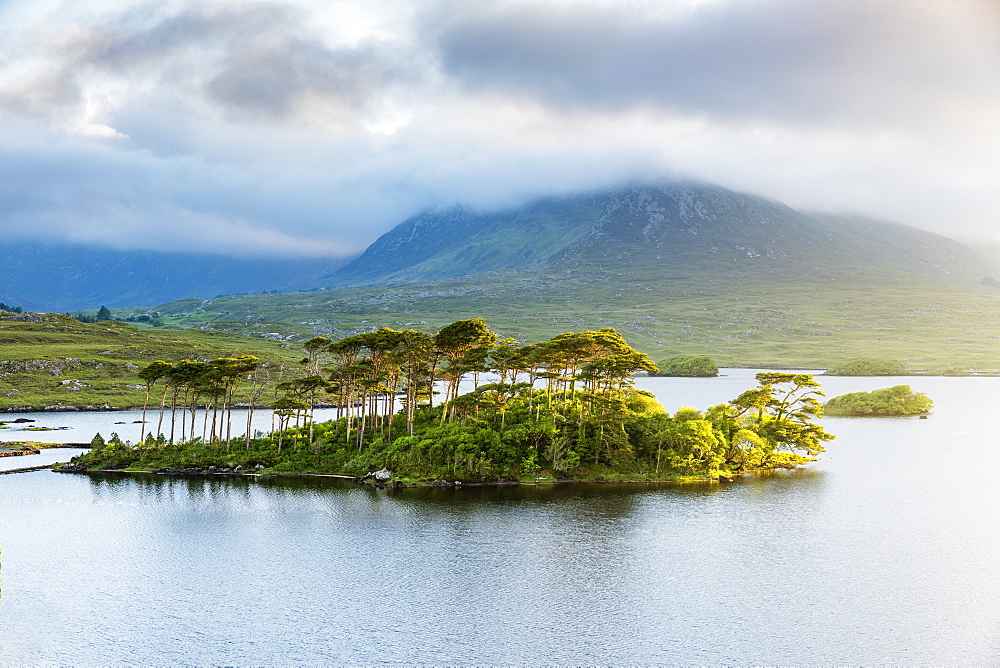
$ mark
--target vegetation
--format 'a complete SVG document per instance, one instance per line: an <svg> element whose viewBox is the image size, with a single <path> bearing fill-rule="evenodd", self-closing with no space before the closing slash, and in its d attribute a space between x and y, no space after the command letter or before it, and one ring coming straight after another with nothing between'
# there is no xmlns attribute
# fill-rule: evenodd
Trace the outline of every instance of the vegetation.
<svg viewBox="0 0 1000 668"><path fill-rule="evenodd" d="M188 419L187 428L153 431L135 447L112 440L73 461L81 467L186 468L266 468L276 471L310 471L359 475L385 468L406 479L484 481L552 479L558 477L621 479L711 477L767 468L795 466L811 460L832 437L813 421L821 412L818 384L807 374L761 373L758 386L728 403L701 411L686 407L669 416L650 394L633 387L633 374L658 370L646 355L629 346L614 329L568 333L529 346L495 336L480 318L453 322L432 336L416 330L399 331L387 327L335 341L316 336L305 343L300 376L278 385L283 393L272 405L275 430L233 440L225 417L227 398L238 383L249 381L257 363L250 360L216 360L205 365L152 363L139 372L151 390L162 381L161 416L169 410L171 424ZM338 419L313 425L310 409L322 392L334 398L340 413ZM206 398L200 435L194 434L195 414L201 398ZM472 382L470 391L460 392L464 380ZM442 392L435 401L435 381ZM205 427L211 413L212 428Z"/></svg>
<svg viewBox="0 0 1000 668"><path fill-rule="evenodd" d="M94 323L113 320L132 323L139 327L161 327L165 324L156 311L131 308L125 310L128 314L115 316L112 310L102 305L96 312L92 314L82 311L65 314L83 323Z"/></svg>
<svg viewBox="0 0 1000 668"><path fill-rule="evenodd" d="M825 375L842 376L886 376L909 375L912 374L903 363L898 361L867 358L861 358L840 363L826 370Z"/></svg>
<svg viewBox="0 0 1000 668"><path fill-rule="evenodd" d="M718 375L719 368L709 356L703 355L696 356L675 356L659 364L660 371L658 375L667 376L696 377L713 377Z"/></svg>
<svg viewBox="0 0 1000 668"><path fill-rule="evenodd" d="M924 414L932 409L933 403L924 393L912 391L909 385L900 385L868 392L858 392L841 395L829 400L823 408L828 415L842 416L908 416Z"/></svg>

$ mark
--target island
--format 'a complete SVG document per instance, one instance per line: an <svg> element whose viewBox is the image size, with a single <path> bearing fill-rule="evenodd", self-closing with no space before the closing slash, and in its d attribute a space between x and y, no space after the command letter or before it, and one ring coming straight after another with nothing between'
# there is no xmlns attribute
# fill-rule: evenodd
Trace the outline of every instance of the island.
<svg viewBox="0 0 1000 668"><path fill-rule="evenodd" d="M857 392L840 395L831 399L825 404L824 409L827 414L835 416L894 417L921 415L928 413L933 406L933 402L926 394L913 391L909 385L900 385L888 388L880 389L869 392Z"/></svg>
<svg viewBox="0 0 1000 668"><path fill-rule="evenodd" d="M657 375L666 376L691 377L713 377L718 375L719 369L716 363L708 355L695 355L691 356L675 356L660 363L660 369Z"/></svg>
<svg viewBox="0 0 1000 668"><path fill-rule="evenodd" d="M74 459L68 471L106 469L199 473L204 471L336 474L362 478L376 471L400 484L539 482L559 480L634 480L725 479L747 472L796 467L813 460L833 437L815 422L822 412L819 385L808 373L759 373L758 386L725 403L702 410L685 407L670 415L650 393L634 387L635 373L657 373L657 366L613 329L565 333L539 343L523 345L511 338L499 339L480 317L451 323L433 335L414 330L398 331L387 327L335 341L318 336L304 343L300 376L278 383L278 394L270 404L274 427L269 433L242 434L229 417L238 386L265 387L266 370L251 356L174 363L155 362L137 371L149 397L159 397L155 426L137 445L97 436L91 451ZM338 418L317 424L311 419L312 407L323 397L338 408Z"/></svg>
<svg viewBox="0 0 1000 668"><path fill-rule="evenodd" d="M837 376L898 376L911 375L911 371L907 368L905 364L896 360L889 360L869 358L860 358L842 362L826 370L824 375Z"/></svg>

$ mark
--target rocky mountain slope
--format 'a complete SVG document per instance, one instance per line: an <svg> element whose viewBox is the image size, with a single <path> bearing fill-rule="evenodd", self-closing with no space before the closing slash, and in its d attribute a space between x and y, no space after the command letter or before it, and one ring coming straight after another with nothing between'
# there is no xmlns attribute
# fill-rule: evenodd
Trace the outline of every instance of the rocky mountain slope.
<svg viewBox="0 0 1000 668"><path fill-rule="evenodd" d="M735 272L773 271L810 275L826 272L859 271L871 276L899 273L960 281L978 281L993 270L990 262L957 242L914 228L863 219L804 213L770 200L709 185L682 183L650 186L636 186L572 197L543 199L518 208L483 214L460 208L425 213L405 221L376 241L357 259L318 281L322 287L354 287L442 280L502 270L548 269L614 271L629 268L671 276L713 271Z"/></svg>

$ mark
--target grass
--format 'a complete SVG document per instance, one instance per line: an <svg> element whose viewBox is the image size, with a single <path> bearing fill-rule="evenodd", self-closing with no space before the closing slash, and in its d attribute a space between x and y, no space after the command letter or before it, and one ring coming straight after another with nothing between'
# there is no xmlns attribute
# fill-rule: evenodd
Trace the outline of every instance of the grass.
<svg viewBox="0 0 1000 668"><path fill-rule="evenodd" d="M543 340L563 332L614 326L632 345L658 360L677 355L707 354L722 366L808 368L825 368L850 358L871 357L903 360L911 369L929 372L958 368L992 372L1000 369L1000 290L973 284L829 272L821 276L792 278L773 269L752 274L710 272L667 280L595 272L561 275L538 272L497 274L441 282L275 295L236 296L175 305L167 319L174 327L206 327L296 342L320 334L335 339L384 326L432 331L458 319L483 316L497 332L525 342Z"/></svg>
<svg viewBox="0 0 1000 668"><path fill-rule="evenodd" d="M265 360L287 361L291 364L300 357L298 351L273 341L228 333L193 329L174 331L138 329L128 324L110 321L93 324L81 323L67 316L56 314L41 314L36 321L14 320L8 314L0 316L0 410L43 408L49 406L133 407L143 405L144 388L135 372L142 366L158 359L172 362L187 358L210 359L241 354L253 354Z"/></svg>

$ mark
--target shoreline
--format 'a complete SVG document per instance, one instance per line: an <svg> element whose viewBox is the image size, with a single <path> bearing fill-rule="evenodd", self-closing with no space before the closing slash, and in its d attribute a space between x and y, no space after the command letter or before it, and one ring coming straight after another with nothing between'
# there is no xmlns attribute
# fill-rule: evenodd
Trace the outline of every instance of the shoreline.
<svg viewBox="0 0 1000 668"><path fill-rule="evenodd" d="M450 489L496 487L539 486L570 484L650 484L731 483L740 478L752 476L777 469L773 468L716 476L671 478L609 479L603 477L589 478L557 478L528 481L509 480L505 481L452 481L438 480L420 483L405 483L400 480L377 481L373 478L331 473L304 472L268 472L219 470L189 469L91 469L77 468L73 464L51 464L51 471L58 473L92 475L114 474L125 475L155 475L167 478L206 478L225 479L244 478L253 479L310 477L315 478L331 478L352 481L361 486L377 489L429 488ZM779 467L783 470L799 470L803 466Z"/></svg>

